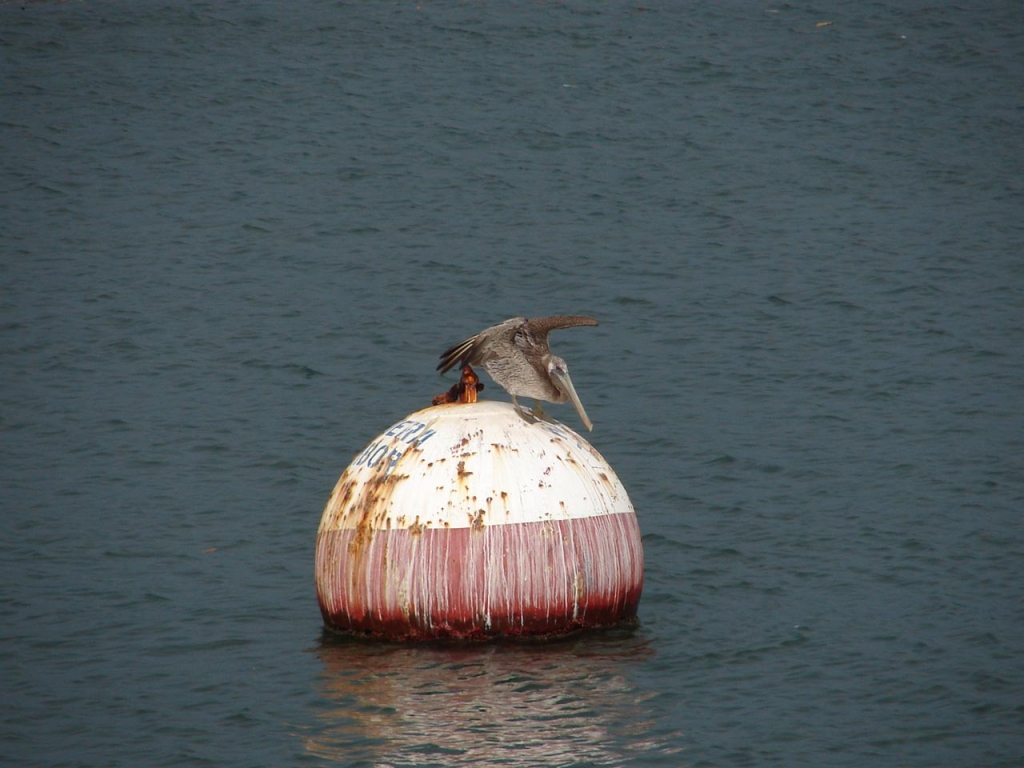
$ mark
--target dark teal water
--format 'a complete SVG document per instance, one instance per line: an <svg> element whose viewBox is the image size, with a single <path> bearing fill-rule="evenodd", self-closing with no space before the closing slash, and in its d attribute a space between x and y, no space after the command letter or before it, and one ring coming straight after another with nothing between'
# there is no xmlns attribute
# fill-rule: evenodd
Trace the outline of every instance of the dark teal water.
<svg viewBox="0 0 1024 768"><path fill-rule="evenodd" d="M659 3L156 3L0 3L0 568L0 763L23 766L339 765L344 766L1017 765L1024 750L1024 38L1020 5ZM628 487L644 533L646 582L638 628L543 645L416 649L339 641L323 634L313 586L313 544L321 510L340 471L378 433L449 386L433 374L437 354L466 335L512 315L593 313L603 324L554 336L596 428L590 437ZM578 427L571 409L552 405L553 414Z"/></svg>

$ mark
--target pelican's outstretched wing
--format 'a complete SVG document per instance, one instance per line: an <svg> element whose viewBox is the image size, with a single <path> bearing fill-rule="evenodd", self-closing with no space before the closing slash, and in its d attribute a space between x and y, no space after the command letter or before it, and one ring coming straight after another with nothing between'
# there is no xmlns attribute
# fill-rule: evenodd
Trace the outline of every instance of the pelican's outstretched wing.
<svg viewBox="0 0 1024 768"><path fill-rule="evenodd" d="M565 328L579 326L598 326L598 320L592 317L581 315L555 315L527 320L516 329L514 340L517 345L524 350L530 347L540 347L547 351L547 336L550 331Z"/></svg>
<svg viewBox="0 0 1024 768"><path fill-rule="evenodd" d="M456 365L479 365L492 357L495 352L494 346L507 345L511 343L518 329L527 322L525 317L515 317L488 328L450 348L440 355L440 362L436 368L443 374Z"/></svg>
<svg viewBox="0 0 1024 768"><path fill-rule="evenodd" d="M515 317L484 330L445 351L441 356L437 369L443 374L456 365L479 365L495 357L513 352L513 344L522 352L532 351L547 353L547 334L553 330L576 326L595 326L599 323L594 317L579 315L555 315L528 320L524 317Z"/></svg>

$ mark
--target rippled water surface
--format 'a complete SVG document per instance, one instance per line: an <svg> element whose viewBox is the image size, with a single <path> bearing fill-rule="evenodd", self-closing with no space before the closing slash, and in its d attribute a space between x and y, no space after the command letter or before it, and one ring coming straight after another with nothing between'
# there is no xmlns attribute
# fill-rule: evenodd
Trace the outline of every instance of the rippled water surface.
<svg viewBox="0 0 1024 768"><path fill-rule="evenodd" d="M0 540L0 763L19 766L304 765L383 766L1017 765L1024 750L1024 90L1024 22L1018 5L661 3L110 3L0 3L0 471L3 536ZM554 335L596 429L587 435L628 487L644 534L646 573L639 627L545 644L421 648L339 639L323 632L313 585L313 543L322 507L341 470L373 437L449 385L433 373L438 353L501 318L565 312L595 314L602 325ZM571 407L548 410L578 429Z"/></svg>

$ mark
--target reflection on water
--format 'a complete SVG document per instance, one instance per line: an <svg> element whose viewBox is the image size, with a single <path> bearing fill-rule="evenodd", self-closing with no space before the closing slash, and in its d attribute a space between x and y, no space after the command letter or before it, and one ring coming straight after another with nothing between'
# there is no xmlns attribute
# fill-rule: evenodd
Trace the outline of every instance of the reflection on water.
<svg viewBox="0 0 1024 768"><path fill-rule="evenodd" d="M325 634L318 650L324 664L323 695L333 705L322 715L324 727L315 735L307 735L307 749L318 756L343 763L385 767L439 765L504 765L508 766L565 765L619 766L641 754L671 754L666 745L674 734L660 733L650 706L653 694L639 689L626 674L635 663L654 655L640 632L625 630L586 635L550 644L493 644L474 646L413 646L372 643Z"/></svg>

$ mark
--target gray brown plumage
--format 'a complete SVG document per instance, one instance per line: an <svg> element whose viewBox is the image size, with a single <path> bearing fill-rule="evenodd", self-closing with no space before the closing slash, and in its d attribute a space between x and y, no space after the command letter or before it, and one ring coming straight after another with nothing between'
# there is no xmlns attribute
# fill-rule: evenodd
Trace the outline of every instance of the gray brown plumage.
<svg viewBox="0 0 1024 768"><path fill-rule="evenodd" d="M482 331L445 351L441 356L437 369L444 373L456 365L479 365L512 396L515 407L519 410L518 395L555 403L572 402L586 427L592 430L592 425L573 387L565 361L550 352L547 336L551 330L577 326L596 326L599 322L593 317L578 315L558 315L527 320L523 317L512 318Z"/></svg>

